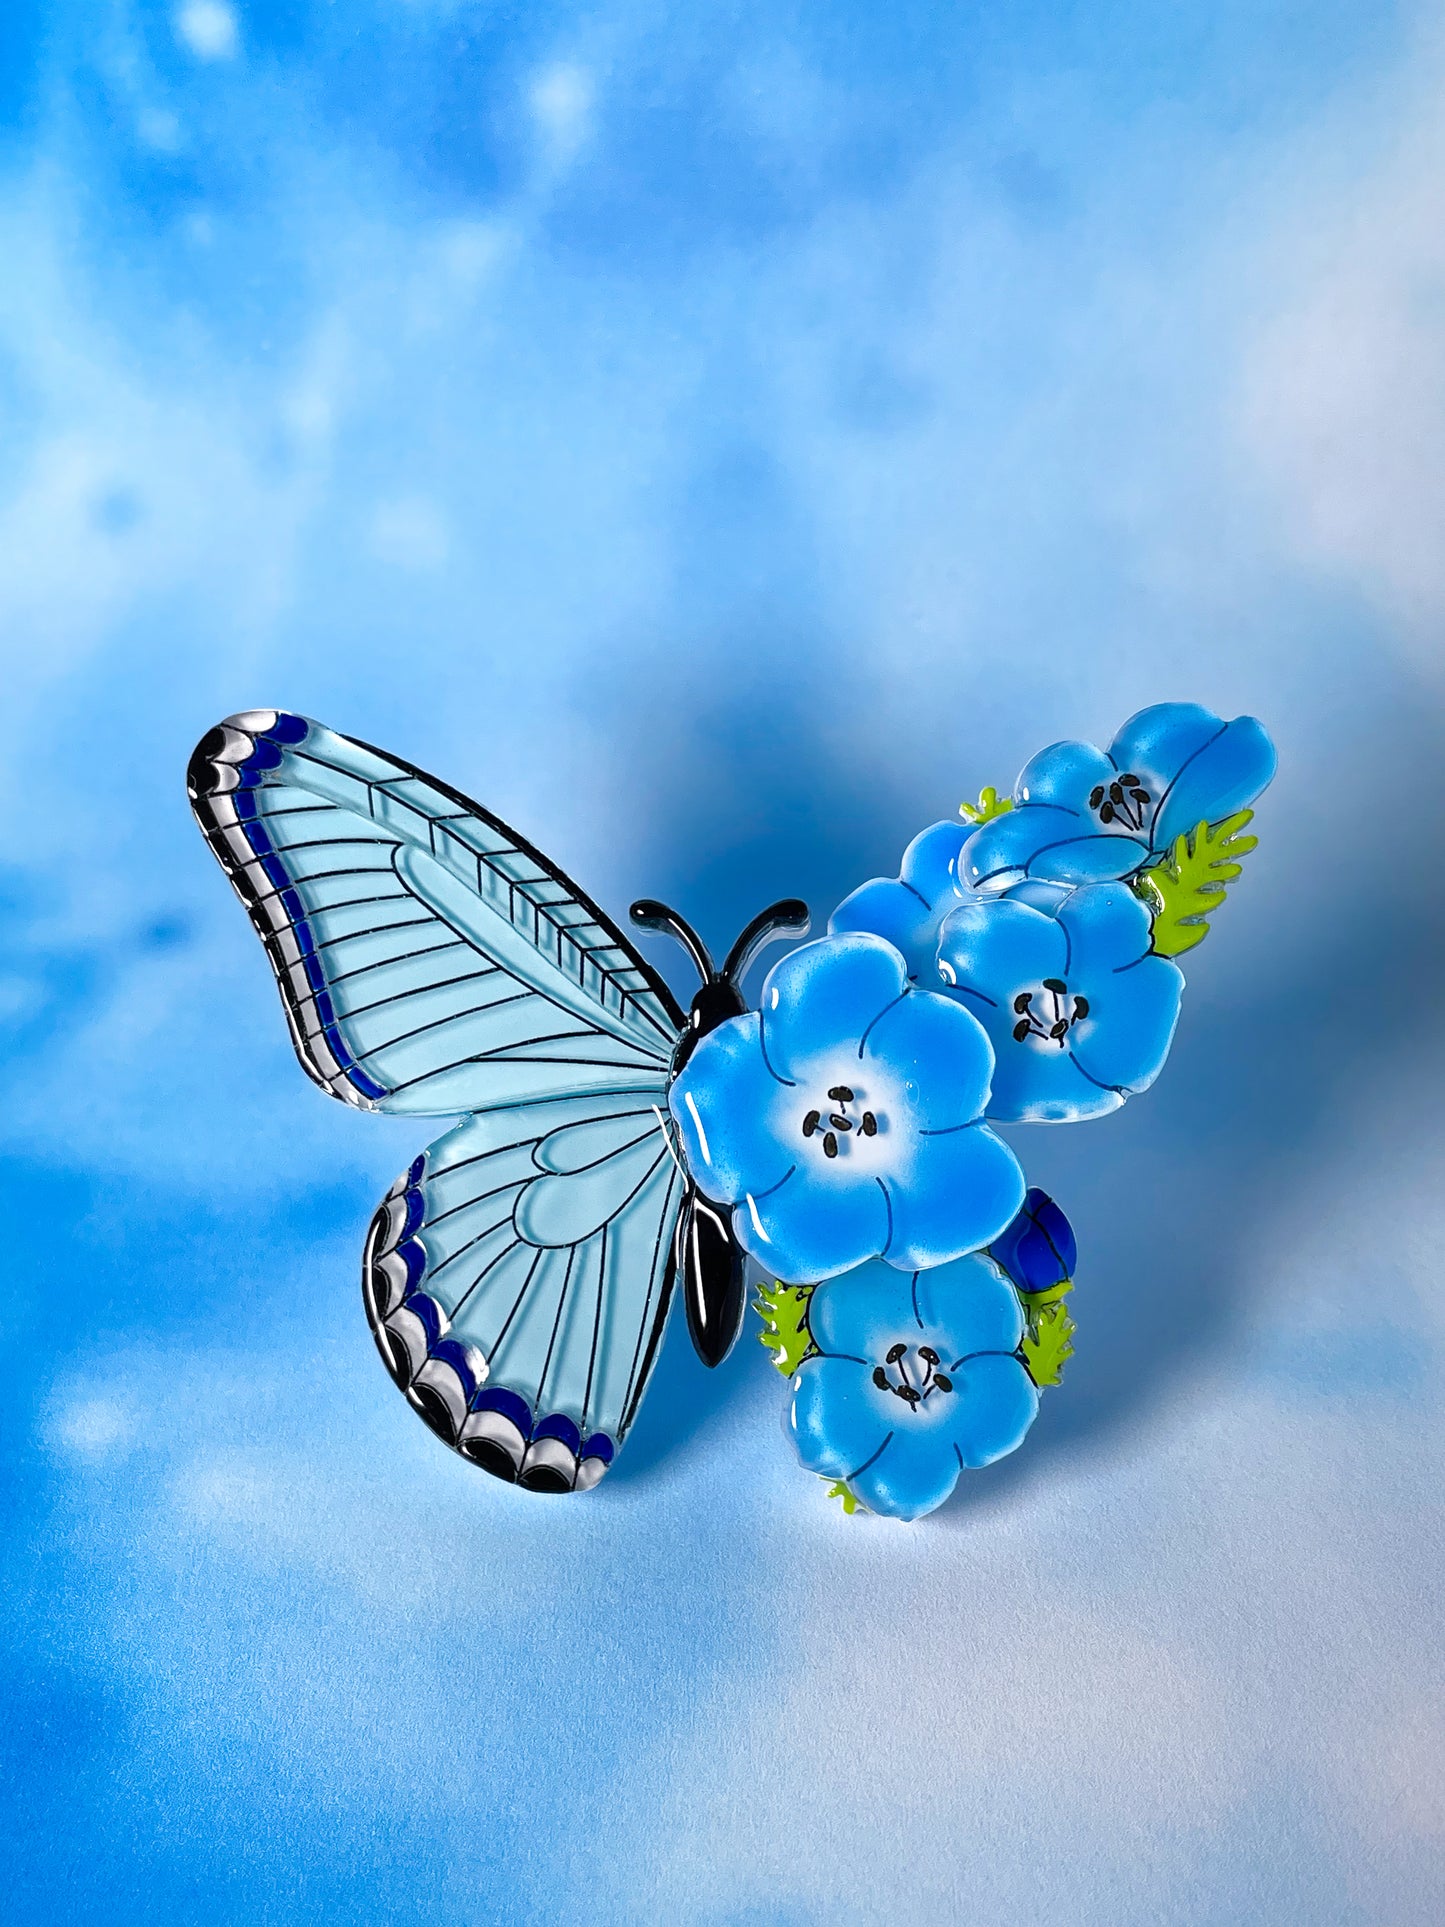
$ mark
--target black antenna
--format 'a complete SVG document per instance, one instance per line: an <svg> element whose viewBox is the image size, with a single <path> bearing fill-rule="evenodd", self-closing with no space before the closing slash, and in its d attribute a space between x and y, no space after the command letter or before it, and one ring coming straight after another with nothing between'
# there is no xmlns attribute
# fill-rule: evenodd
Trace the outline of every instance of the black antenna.
<svg viewBox="0 0 1445 1927"><path fill-rule="evenodd" d="M806 903L798 899L783 899L758 913L739 935L728 954L721 973L724 979L737 986L757 951L768 942L784 934L806 934L811 924L810 912Z"/></svg>
<svg viewBox="0 0 1445 1927"><path fill-rule="evenodd" d="M717 976L710 954L699 936L679 914L658 900L640 899L631 904L630 919L639 927L670 936L685 948L705 985L715 981Z"/></svg>

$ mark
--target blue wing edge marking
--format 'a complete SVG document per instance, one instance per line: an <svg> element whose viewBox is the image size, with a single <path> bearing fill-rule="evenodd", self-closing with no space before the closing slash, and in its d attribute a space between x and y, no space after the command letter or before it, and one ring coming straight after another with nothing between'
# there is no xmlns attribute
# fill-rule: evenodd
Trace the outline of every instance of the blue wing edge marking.
<svg viewBox="0 0 1445 1927"><path fill-rule="evenodd" d="M256 812L256 793L267 773L281 765L283 749L303 742L310 728L305 719L282 712L252 712L233 718L208 734L195 750L187 776L192 805L209 844L240 897L265 948L280 987L297 1054L314 1081L331 1094L361 1109L371 1109L387 1092L354 1061L341 1036L304 907ZM295 973L301 970L309 993L302 997ZM235 778L223 781L222 772L230 770ZM235 758L249 740L249 752Z"/></svg>

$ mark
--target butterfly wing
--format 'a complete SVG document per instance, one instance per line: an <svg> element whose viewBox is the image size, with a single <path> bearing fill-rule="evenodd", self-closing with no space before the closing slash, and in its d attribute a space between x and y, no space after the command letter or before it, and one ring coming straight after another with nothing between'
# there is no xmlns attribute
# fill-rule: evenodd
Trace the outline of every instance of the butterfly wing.
<svg viewBox="0 0 1445 1927"><path fill-rule="evenodd" d="M431 1145L395 1184L373 1219L362 1267L367 1310L382 1357L414 1406L448 1444L496 1475L542 1491L587 1489L603 1475L627 1433L656 1356L672 1293L673 1233L684 1184L652 1110L634 1095L554 1101L468 1118Z"/></svg>
<svg viewBox="0 0 1445 1927"><path fill-rule="evenodd" d="M413 768L300 717L268 710L233 717L206 736L192 758L188 780L196 818L247 910L271 960L300 1062L322 1089L357 1108L396 1113L470 1115L428 1147L386 1196L369 1229L362 1273L367 1314L383 1358L415 1408L448 1443L488 1470L538 1490L586 1489L602 1475L630 1426L656 1354L671 1297L673 1234L684 1186L663 1130L671 1049L684 1019L671 995L606 916L539 852L481 807Z"/></svg>
<svg viewBox="0 0 1445 1927"><path fill-rule="evenodd" d="M207 735L191 759L188 787L201 829L246 907L272 962L300 1061L323 1090L361 1109L444 1116L509 1103L655 1084L665 1073L683 1017L671 995L602 912L531 845L479 806L406 764L292 714L255 711L231 718Z"/></svg>

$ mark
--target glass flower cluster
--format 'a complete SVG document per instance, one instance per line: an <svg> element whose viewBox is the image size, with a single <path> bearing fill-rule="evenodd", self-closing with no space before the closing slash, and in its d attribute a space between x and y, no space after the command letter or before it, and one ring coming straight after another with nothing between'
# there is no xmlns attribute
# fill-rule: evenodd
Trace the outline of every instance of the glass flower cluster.
<svg viewBox="0 0 1445 1927"><path fill-rule="evenodd" d="M793 1379L792 1431L803 1466L830 1480L846 1505L911 1520L944 1502L964 1468L982 1466L1017 1447L1036 1415L1040 1385L1056 1382L1075 1250L1066 1218L1040 1191L1027 1192L1019 1159L993 1125L1078 1122L1112 1112L1158 1077L1175 1031L1184 979L1174 957L1198 941L1253 842L1239 833L1276 767L1272 742L1253 717L1226 722L1194 704L1158 704L1129 719L1107 749L1058 742L1027 763L1012 794L924 830L906 849L898 878L868 881L836 908L825 936L792 952L765 977L757 1010L728 1020L701 1039L673 1083L669 1101L681 1153L701 1193L730 1210L736 1239L793 1307L793 1337L777 1354Z"/></svg>

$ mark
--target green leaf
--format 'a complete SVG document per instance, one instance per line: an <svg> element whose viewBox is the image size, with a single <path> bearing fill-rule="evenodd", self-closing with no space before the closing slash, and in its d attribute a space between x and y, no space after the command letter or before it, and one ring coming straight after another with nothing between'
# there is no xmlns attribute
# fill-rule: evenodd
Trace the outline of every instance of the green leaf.
<svg viewBox="0 0 1445 1927"><path fill-rule="evenodd" d="M835 1498L841 1501L845 1515L852 1516L860 1511L866 1513L867 1509L844 1481L834 1481L828 1488L826 1497Z"/></svg>
<svg viewBox="0 0 1445 1927"><path fill-rule="evenodd" d="M970 824L979 825L1008 812L1014 808L1012 798L1008 796L1000 798L993 786L981 790L976 805L965 802L960 805L960 813Z"/></svg>
<svg viewBox="0 0 1445 1927"><path fill-rule="evenodd" d="M1020 1349L1027 1368L1037 1387L1050 1387L1060 1384L1064 1365L1073 1353L1072 1341L1076 1328L1064 1299L1073 1286L1071 1281L1042 1294L1020 1294L1026 1316L1026 1328Z"/></svg>
<svg viewBox="0 0 1445 1927"><path fill-rule="evenodd" d="M805 1358L815 1350L807 1324L807 1311L813 1288L779 1284L760 1289L753 1305L765 1325L759 1336L779 1372L790 1377Z"/></svg>
<svg viewBox="0 0 1445 1927"><path fill-rule="evenodd" d="M1191 832L1181 833L1166 857L1138 875L1133 886L1153 915L1152 951L1173 958L1193 948L1209 933L1206 919L1225 902L1227 886L1242 873L1241 859L1257 848L1258 838L1243 833L1254 816L1247 808L1211 826L1202 822Z"/></svg>

